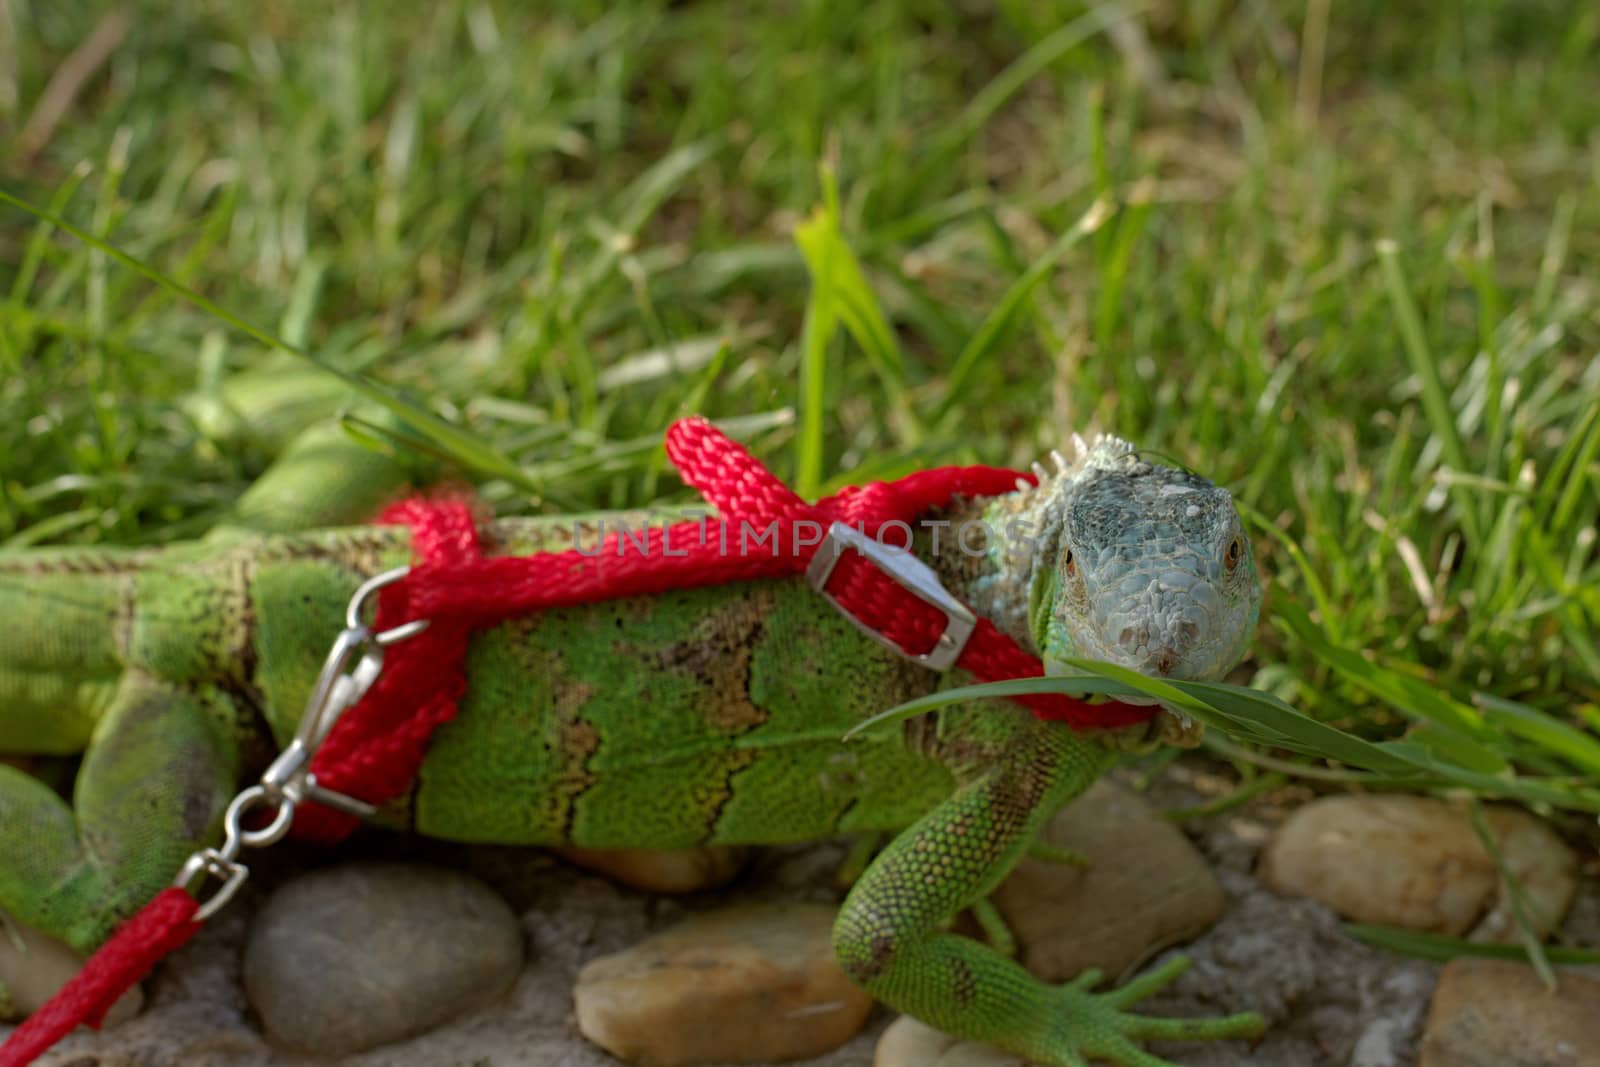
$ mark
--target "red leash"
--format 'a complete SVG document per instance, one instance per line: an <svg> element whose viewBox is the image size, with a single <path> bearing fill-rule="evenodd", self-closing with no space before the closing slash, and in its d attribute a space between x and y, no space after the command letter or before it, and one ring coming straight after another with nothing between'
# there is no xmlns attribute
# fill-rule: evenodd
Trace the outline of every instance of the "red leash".
<svg viewBox="0 0 1600 1067"><path fill-rule="evenodd" d="M453 717L465 688L464 657L471 630L530 612L675 589L797 575L808 570L828 529L840 522L875 540L896 524L909 525L958 496L989 496L1011 492L1021 474L992 466L946 467L848 489L814 504L806 504L745 450L702 418L675 422L666 435L667 452L687 484L699 490L722 518L652 528L622 544L623 532L608 534L599 550L483 558L471 509L465 502L406 501L388 510L381 521L411 526L417 563L405 581L382 591L374 629L382 631L414 619L430 619L427 629L405 641L406 655L391 657L366 695L341 716L310 764L318 785L377 805L406 791L418 771L432 731ZM861 627L914 658L948 650L955 664L983 681L1040 676L1043 664L985 619L974 619L965 640L952 638L958 622L951 609L913 591L859 551L840 551L822 591ZM117 931L72 980L0 1046L0 1067L23 1067L83 1021L95 1027L121 994L199 929L196 899L180 888L166 889ZM1056 693L1015 697L1041 718L1064 721L1077 730L1128 726L1150 719L1157 709L1116 703L1091 704ZM333 844L355 829L357 819L313 802L298 807L294 833ZM745 550L744 523L758 536L754 551Z"/></svg>
<svg viewBox="0 0 1600 1067"><path fill-rule="evenodd" d="M0 1049L0 1067L24 1067L83 1022L98 1029L106 1013L127 990L145 977L157 962L189 940L201 927L194 919L199 902L183 889L166 888L119 928L78 973L11 1035Z"/></svg>

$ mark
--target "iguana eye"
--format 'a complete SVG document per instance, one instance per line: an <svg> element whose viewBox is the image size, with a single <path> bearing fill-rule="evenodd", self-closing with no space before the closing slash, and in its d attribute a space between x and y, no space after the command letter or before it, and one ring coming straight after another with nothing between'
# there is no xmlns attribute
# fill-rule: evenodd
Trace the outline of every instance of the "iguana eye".
<svg viewBox="0 0 1600 1067"><path fill-rule="evenodd" d="M1228 544L1225 554L1225 567L1231 573L1240 561L1243 554L1243 547L1242 538L1236 535Z"/></svg>
<svg viewBox="0 0 1600 1067"><path fill-rule="evenodd" d="M1070 577L1075 577L1077 573L1077 568L1075 558L1072 551L1068 548L1063 561L1063 571Z"/></svg>

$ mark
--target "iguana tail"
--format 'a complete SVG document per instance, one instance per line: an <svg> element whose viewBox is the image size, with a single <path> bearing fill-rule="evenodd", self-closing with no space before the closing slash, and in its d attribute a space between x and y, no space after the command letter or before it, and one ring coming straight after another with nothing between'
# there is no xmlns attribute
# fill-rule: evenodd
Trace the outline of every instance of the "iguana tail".
<svg viewBox="0 0 1600 1067"><path fill-rule="evenodd" d="M57 937L82 952L97 945L116 924L167 883L188 852L213 839L219 816L236 786L240 761L235 731L239 710L223 687L180 674L170 680L125 664L140 657L140 645L170 658L192 657L217 642L208 619L191 617L167 626L160 591L173 590L172 603L188 603L202 578L165 565L190 549L176 547L146 552L46 551L0 554L0 751L53 755L83 754L72 783L70 804L52 785L10 765L0 764L0 917ZM0 985L0 1018L6 1013L7 991Z"/></svg>
<svg viewBox="0 0 1600 1067"><path fill-rule="evenodd" d="M121 649L134 611L134 578L142 564L154 554L151 550L59 549L0 553L0 751L46 754L74 754L86 748L95 724L110 703L122 673Z"/></svg>

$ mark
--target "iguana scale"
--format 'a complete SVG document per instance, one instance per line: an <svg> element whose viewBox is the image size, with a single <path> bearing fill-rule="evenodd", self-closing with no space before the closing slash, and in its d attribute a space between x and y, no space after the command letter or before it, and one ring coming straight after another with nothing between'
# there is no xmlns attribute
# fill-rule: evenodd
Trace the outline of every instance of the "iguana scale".
<svg viewBox="0 0 1600 1067"><path fill-rule="evenodd" d="M1093 994L1094 976L1050 987L992 948L944 930L956 913L983 901L1027 850L1048 818L1112 764L1127 738L1087 736L1008 704L957 705L840 740L865 717L941 685L939 677L869 640L799 578L710 587L547 612L499 624L473 639L459 716L436 733L412 793L381 812L379 823L461 841L610 848L794 842L860 831L897 832L848 893L835 926L835 952L848 975L885 1003L962 1038L991 1042L1052 1067L1077 1066L1093 1055L1144 1067L1159 1063L1137 1041L1247 1036L1260 1030L1253 1014L1211 1020L1149 1019L1122 1010L1172 977L1171 967L1112 993ZM272 517L275 533L232 526L198 542L151 550L67 549L0 553L0 752L83 756L70 804L39 780L0 763L0 912L88 951L170 879L189 851L216 838L221 811L240 783L289 738L356 584L410 558L409 532L400 527L288 528L340 520L400 474L353 448L345 466L335 452L292 450L250 493L239 514ZM1239 659L1255 626L1259 593L1249 546L1228 493L1189 473L1145 462L1129 444L1106 437L1010 495L958 501L922 527L918 548L953 593L1051 664L1081 654L1176 678L1216 679ZM596 544L606 517L495 520L482 531L489 553L518 554ZM979 519L988 534L957 547L954 533Z"/></svg>

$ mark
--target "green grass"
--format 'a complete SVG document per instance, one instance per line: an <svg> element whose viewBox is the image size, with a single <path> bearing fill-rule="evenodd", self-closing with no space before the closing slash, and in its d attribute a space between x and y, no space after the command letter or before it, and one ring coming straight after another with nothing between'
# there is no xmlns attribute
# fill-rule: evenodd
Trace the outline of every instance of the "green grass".
<svg viewBox="0 0 1600 1067"><path fill-rule="evenodd" d="M808 492L941 462L1027 463L1077 428L1119 432L1231 485L1247 509L1270 588L1259 642L1239 675L1310 715L1376 740L1400 736L1495 779L1515 768L1557 782L1600 772L1600 271L1599 17L1586 5L1463 3L1405 15L1376 0L1329 5L1326 32L1296 4L1257 2L1146 5L1133 46L1105 32L1122 10L1003 1L994 15L947 3L639 4L327 4L177 1L141 5L132 31L31 161L0 148L0 182L332 366L366 374L484 444L469 473L500 512L628 505L679 491L656 445L667 422L690 410L732 419L761 455ZM0 542L164 542L206 529L294 428L348 403L335 380L163 290L102 251L0 208ZM21 127L51 76L112 4L13 0L0 65L0 137Z"/></svg>

